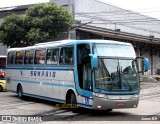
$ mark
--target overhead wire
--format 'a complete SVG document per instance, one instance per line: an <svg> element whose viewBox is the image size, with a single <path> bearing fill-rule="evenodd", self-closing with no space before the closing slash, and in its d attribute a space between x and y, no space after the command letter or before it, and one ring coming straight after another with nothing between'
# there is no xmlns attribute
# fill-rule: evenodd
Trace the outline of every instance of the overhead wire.
<svg viewBox="0 0 160 124"><path fill-rule="evenodd" d="M127 13L122 13L116 14L110 13L110 15L109 15L106 13L98 13L100 14L92 13L93 14L85 13L75 13L75 15L86 15L93 16L94 15L99 16L103 16L115 18L126 18L126 16L129 18L145 19L148 19L146 20L150 19L154 20L153 19L157 21L160 21L160 20L157 19L152 17L149 17L145 15L140 15L135 13L131 13L125 14Z"/></svg>
<svg viewBox="0 0 160 124"><path fill-rule="evenodd" d="M107 19L95 16L96 15L92 16L87 14L81 14L79 15L87 18L90 18L93 22L94 25L95 22L94 21L102 21L105 23L96 23L99 24L108 24L106 23L111 24L116 24L123 25L123 26L135 29L137 29L150 32L151 30L152 29L148 29L138 26L134 27L136 26L132 27L134 26L130 26L132 24L131 23L135 23L134 24L139 22L143 23L141 22L147 23L145 22L151 23L152 22L153 24L153 21L158 21L160 24L160 21L156 19L150 20L138 19L138 22L137 20L133 20L129 22L128 20L128 22L125 20L120 20L122 21L118 20L110 20L112 19L108 20ZM160 32L158 31L152 31L152 32L160 34ZM129 23L131 24L130 25L126 25L128 23ZM127 22L124 22L125 21Z"/></svg>
<svg viewBox="0 0 160 124"><path fill-rule="evenodd" d="M155 19L151 19L141 18L135 18L137 19L133 18L127 18L129 19L126 18L122 19L124 18L119 19L115 19L108 17L104 18L100 17L93 15L95 16L85 15L87 14L83 15L75 15L77 16L86 17L84 18L89 18L91 20L95 20L107 22L105 21L109 22L107 21L111 22L111 21L115 23L125 23L140 22L147 22L151 23L149 22L155 23L160 25L160 21ZM85 19L84 20L85 22Z"/></svg>

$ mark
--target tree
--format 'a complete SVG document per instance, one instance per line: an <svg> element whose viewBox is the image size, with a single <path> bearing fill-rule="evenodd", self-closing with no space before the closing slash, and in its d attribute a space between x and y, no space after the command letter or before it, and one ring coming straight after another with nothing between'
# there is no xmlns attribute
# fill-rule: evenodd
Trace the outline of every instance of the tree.
<svg viewBox="0 0 160 124"><path fill-rule="evenodd" d="M21 41L25 41L25 37L26 33L25 29L23 28L24 24L24 20L25 20L24 16L19 16L14 14L10 16L6 17L8 18L5 18L4 22L0 25L0 41L5 45L13 47L16 46L22 45L24 43Z"/></svg>
<svg viewBox="0 0 160 124"><path fill-rule="evenodd" d="M17 46L32 45L34 44L51 40L58 40L63 32L65 32L69 30L72 24L72 17L70 13L65 9L63 7L59 6L54 3L42 3L33 6L29 8L23 16L13 14L15 15L8 16L0 26L0 41L5 45L13 47Z"/></svg>

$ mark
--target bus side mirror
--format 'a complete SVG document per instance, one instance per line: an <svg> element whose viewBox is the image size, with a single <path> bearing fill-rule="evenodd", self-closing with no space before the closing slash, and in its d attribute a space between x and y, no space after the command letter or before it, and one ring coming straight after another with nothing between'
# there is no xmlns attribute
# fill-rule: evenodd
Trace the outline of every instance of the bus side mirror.
<svg viewBox="0 0 160 124"><path fill-rule="evenodd" d="M140 73L141 73L145 72L149 70L149 62L148 58L138 57L136 57L136 61L138 62L139 72Z"/></svg>
<svg viewBox="0 0 160 124"><path fill-rule="evenodd" d="M144 72L148 71L149 69L149 62L148 58L144 58Z"/></svg>
<svg viewBox="0 0 160 124"><path fill-rule="evenodd" d="M91 54L88 55L91 57L91 64L92 68L98 68L98 59L97 55Z"/></svg>

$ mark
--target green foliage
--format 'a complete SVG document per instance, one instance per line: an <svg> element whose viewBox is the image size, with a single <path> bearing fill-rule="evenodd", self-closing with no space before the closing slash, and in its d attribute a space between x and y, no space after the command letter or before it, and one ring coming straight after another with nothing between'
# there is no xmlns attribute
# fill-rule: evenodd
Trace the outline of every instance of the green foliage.
<svg viewBox="0 0 160 124"><path fill-rule="evenodd" d="M32 45L36 43L43 42L50 40L58 40L60 35L64 32L68 31L70 28L72 24L72 17L70 13L62 7L57 5L53 3L42 3L33 6L29 8L23 16L13 14L13 15L7 17L4 21L0 27L0 41L4 44L8 46L14 47L28 45Z"/></svg>
<svg viewBox="0 0 160 124"><path fill-rule="evenodd" d="M23 40L25 40L24 38L26 34L26 32L24 28L23 28L25 17L23 16L19 16L14 14L12 15L7 17L2 24L1 26L0 24L0 41L5 45L13 47L18 45L22 43Z"/></svg>
<svg viewBox="0 0 160 124"><path fill-rule="evenodd" d="M32 44L34 44L38 42L39 41L46 41L44 40L49 39L49 33L48 32L44 32L39 29L31 28L29 31L29 33L28 31L26 36L29 41L32 41Z"/></svg>

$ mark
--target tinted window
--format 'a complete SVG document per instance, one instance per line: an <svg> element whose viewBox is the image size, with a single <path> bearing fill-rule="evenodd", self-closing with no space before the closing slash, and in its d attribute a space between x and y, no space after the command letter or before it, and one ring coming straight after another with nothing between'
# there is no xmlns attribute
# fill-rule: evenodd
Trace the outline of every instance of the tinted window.
<svg viewBox="0 0 160 124"><path fill-rule="evenodd" d="M66 64L69 65L73 64L73 47L71 46L69 47L67 47L61 48L60 57L60 62L58 63L62 64Z"/></svg>
<svg viewBox="0 0 160 124"><path fill-rule="evenodd" d="M23 64L23 60L24 52L16 52L16 57L15 64Z"/></svg>
<svg viewBox="0 0 160 124"><path fill-rule="evenodd" d="M46 57L47 64L58 64L59 53L59 49L48 49L47 52L47 59Z"/></svg>
<svg viewBox="0 0 160 124"><path fill-rule="evenodd" d="M35 64L45 64L45 50L36 50L35 57L34 65Z"/></svg>
<svg viewBox="0 0 160 124"><path fill-rule="evenodd" d="M24 64L33 64L33 60L34 52L33 50L29 51L26 51L25 54L24 60Z"/></svg>
<svg viewBox="0 0 160 124"><path fill-rule="evenodd" d="M14 64L14 52L10 52L12 53L8 53L7 62L8 65L10 65Z"/></svg>

